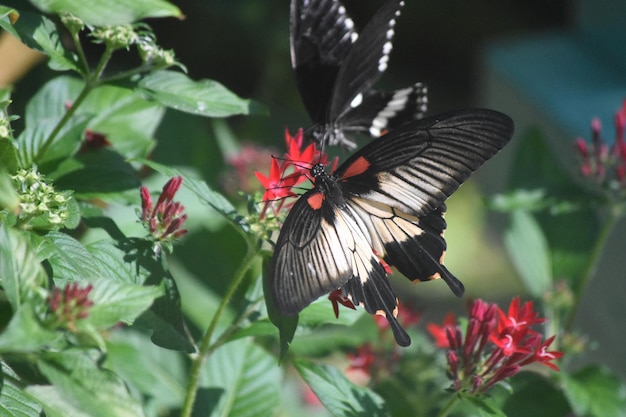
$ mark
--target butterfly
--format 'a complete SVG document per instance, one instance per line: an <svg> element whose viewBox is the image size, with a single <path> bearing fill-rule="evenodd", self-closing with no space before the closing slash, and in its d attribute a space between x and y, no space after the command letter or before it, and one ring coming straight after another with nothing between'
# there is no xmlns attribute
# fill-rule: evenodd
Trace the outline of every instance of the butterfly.
<svg viewBox="0 0 626 417"><path fill-rule="evenodd" d="M348 149L357 148L351 134L358 132L377 137L386 131L409 121L423 117L427 107L427 87L421 83L392 92L372 90L372 86L386 70L391 50L395 23L405 2L398 0L389 0L382 6L365 27L360 35L355 31L353 22L346 13L344 6L337 0L291 0L290 31L291 59L299 92L313 125L305 131L305 135L316 142L332 146L340 145Z"/></svg>
<svg viewBox="0 0 626 417"><path fill-rule="evenodd" d="M513 133L513 121L502 113L484 109L471 109L453 112L408 123L367 144L352 155L330 175L322 164L315 164L310 171L315 186L298 198L285 219L276 242L271 267L270 286L275 305L284 315L295 315L320 296L338 290L356 305L362 305L368 313L384 315L389 322L397 343L402 346L410 345L410 337L396 319L398 301L387 277L386 264L393 266L409 279L422 281L442 278L456 296L462 296L464 285L444 266L443 259L446 249L443 233L445 229L445 200L480 166L499 151L510 139Z"/></svg>

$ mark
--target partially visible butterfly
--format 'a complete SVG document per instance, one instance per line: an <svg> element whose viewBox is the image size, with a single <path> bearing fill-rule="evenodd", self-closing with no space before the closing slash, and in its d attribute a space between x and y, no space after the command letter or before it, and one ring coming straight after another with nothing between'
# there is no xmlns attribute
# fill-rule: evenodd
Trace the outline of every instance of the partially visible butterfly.
<svg viewBox="0 0 626 417"><path fill-rule="evenodd" d="M389 0L382 6L365 27L360 35L355 31L353 21L347 16L344 6L337 0L292 0L290 24L291 58L298 88L306 109L314 124L305 132L306 136L318 143L354 149L356 145L350 133L359 132L375 137L406 122L423 117L427 106L426 88L422 83L392 92L376 91L371 88L386 69L391 51L396 21L404 2L399 0Z"/></svg>
<svg viewBox="0 0 626 417"><path fill-rule="evenodd" d="M457 297L464 293L464 285L442 264L446 246L443 234L446 224L443 216L446 209L444 201L481 165L500 150L512 138L513 122L508 116L491 110L473 109L453 112L408 123L369 143L350 157L333 174L328 174L322 164L313 165L310 172L314 180L314 187L298 199L287 216L277 240L273 257L270 284L275 304L284 315L295 315L320 296L338 289L356 305L362 305L368 313L385 315L399 345L408 346L411 339L397 321L397 300L387 278L385 263L392 266L414 282L442 278Z"/></svg>

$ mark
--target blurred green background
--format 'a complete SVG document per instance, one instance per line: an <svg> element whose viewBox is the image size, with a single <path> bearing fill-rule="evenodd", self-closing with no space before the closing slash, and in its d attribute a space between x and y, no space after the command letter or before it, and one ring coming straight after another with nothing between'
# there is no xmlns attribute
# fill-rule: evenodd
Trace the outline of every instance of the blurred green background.
<svg viewBox="0 0 626 417"><path fill-rule="evenodd" d="M463 0L423 1L408 0L398 25L390 65L379 86L388 89L400 88L420 80L429 86L430 113L470 106L488 106L508 113L516 121L517 131L514 142L450 199L447 219L449 223L447 265L466 285L468 296L456 301L442 283L411 286L403 279L391 278L394 284L411 290L411 300L424 314L424 319L440 320L447 309L461 310L470 297L507 301L522 290L502 247L501 232L508 218L485 210L481 195L504 191L508 175L508 165L525 130L535 126L541 128L570 171L575 175L575 157L569 150L576 135L588 136L590 118L601 115L607 128L607 136L612 136L611 122L614 110L622 103L613 96L626 97L626 67L625 38L621 43L612 32L606 33L608 19L626 28L626 5L618 0L587 1ZM290 65L288 30L289 1L227 0L175 1L186 16L185 20L163 19L149 21L164 48L173 49L193 79L208 78L217 80L241 96L255 99L269 107L270 116L236 117L226 120L227 126L239 141L271 145L280 151L285 127L293 131L309 122L297 92ZM622 354L624 341L621 320L626 287L623 259L623 223L610 241L597 278L585 298L579 322L585 333L598 342L598 350L587 355L588 360L601 360L626 375L626 365ZM228 170L218 138L225 127L205 119L169 110L157 134L159 141L153 158L165 164L195 167L217 190ZM195 284L209 285L218 296L224 289L245 250L239 236L216 220L208 224L205 231L192 233L175 251L182 282L183 305ZM16 113L20 113L26 100L51 74L42 64L18 83L14 96ZM378 0L344 0L347 9L360 29L382 2ZM578 71L579 77L572 77L571 89L553 89L559 76ZM557 38L564 50L546 50ZM543 66L543 57L562 65ZM611 70L610 76L589 71ZM618 54L605 56L601 47ZM573 61L559 60L561 52ZM606 95L593 94L600 88ZM183 272L196 278L182 278ZM589 59L598 64L589 67Z"/></svg>

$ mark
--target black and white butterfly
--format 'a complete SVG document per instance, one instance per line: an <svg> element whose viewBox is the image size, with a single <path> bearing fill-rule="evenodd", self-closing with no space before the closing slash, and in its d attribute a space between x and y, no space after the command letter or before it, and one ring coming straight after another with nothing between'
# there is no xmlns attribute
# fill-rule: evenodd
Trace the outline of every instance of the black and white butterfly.
<svg viewBox="0 0 626 417"><path fill-rule="evenodd" d="M283 314L295 315L317 298L338 289L356 305L361 305L370 313L384 314L391 325L397 344L404 346L410 345L410 338L397 321L397 299L389 283L382 259L414 282L442 278L457 297L464 293L464 285L442 264L446 246L443 234L446 224L443 216L446 209L444 202L467 178L470 174L501 149L512 138L513 122L508 116L491 110L474 109L453 112L408 123L367 144L348 159L332 174L327 173L323 165L317 164L310 169L315 185L297 200L284 222L275 246L270 283L274 303Z"/></svg>
<svg viewBox="0 0 626 417"><path fill-rule="evenodd" d="M306 109L314 124L304 133L309 139L332 146L339 145L352 150L357 146L350 134L358 132L375 137L406 122L423 117L427 107L427 90L425 85L418 83L410 87L391 92L372 90L373 86L387 68L396 21L405 2L398 0L388 0L372 18L359 35L355 30L353 22L346 13L344 6L337 0L292 0L290 24L291 58L298 88Z"/></svg>

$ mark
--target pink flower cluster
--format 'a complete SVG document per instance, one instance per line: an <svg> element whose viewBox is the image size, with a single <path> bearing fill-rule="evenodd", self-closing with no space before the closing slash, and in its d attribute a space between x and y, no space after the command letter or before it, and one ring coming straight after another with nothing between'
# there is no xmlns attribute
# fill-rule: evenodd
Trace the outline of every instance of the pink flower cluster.
<svg viewBox="0 0 626 417"><path fill-rule="evenodd" d="M428 324L427 329L435 339L436 346L447 349L448 375L453 382L451 387L456 391L467 390L473 393L485 392L497 383L518 373L522 367L535 363L543 364L557 371L557 366L552 362L562 356L562 352L547 350L556 337L552 336L544 342L542 335L532 329L533 325L543 323L546 319L538 317L538 313L534 311L532 301L521 304L519 297L513 299L506 313L495 304L489 304L479 299L474 301L471 307L469 319L464 333L452 314L447 316L442 325Z"/></svg>
<svg viewBox="0 0 626 417"><path fill-rule="evenodd" d="M65 327L71 331L76 331L76 321L88 317L90 308L94 304L88 297L93 288L90 284L83 288L81 288L78 282L73 282L68 284L62 289L58 287L54 288L46 300L54 318L54 322L55 326Z"/></svg>
<svg viewBox="0 0 626 417"><path fill-rule="evenodd" d="M614 143L609 151L609 147L602 137L602 127L599 119L595 118L591 121L592 139L590 145L582 138L576 139L575 143L577 152L581 162L580 171L584 177L593 179L596 183L609 190L620 189L624 189L626 185L626 141L625 137L626 121L626 99L621 109L618 110L615 115L615 127L616 135Z"/></svg>

